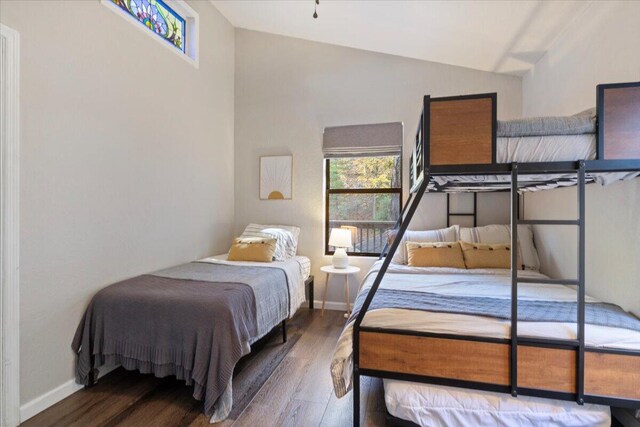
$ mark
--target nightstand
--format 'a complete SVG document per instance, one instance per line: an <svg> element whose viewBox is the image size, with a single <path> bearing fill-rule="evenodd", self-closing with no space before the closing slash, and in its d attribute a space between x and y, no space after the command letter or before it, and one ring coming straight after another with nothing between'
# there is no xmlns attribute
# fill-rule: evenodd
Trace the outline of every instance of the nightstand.
<svg viewBox="0 0 640 427"><path fill-rule="evenodd" d="M349 276L357 273L360 271L360 267L350 266L343 268L336 268L331 265L327 266L323 266L320 270L326 274L326 279L322 305L322 316L324 313L325 305L330 276L333 275L340 275L344 276L345 280L344 284L345 288L345 299L347 311L345 314L345 318L349 318L351 310L350 308L349 291Z"/></svg>

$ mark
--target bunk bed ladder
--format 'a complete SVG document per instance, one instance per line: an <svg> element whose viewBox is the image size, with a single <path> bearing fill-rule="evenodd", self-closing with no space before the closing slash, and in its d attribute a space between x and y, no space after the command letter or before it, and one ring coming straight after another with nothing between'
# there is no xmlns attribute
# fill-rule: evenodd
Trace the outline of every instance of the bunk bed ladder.
<svg viewBox="0 0 640 427"><path fill-rule="evenodd" d="M585 335L585 189L586 181L584 161L579 161L576 168L577 176L577 192L578 220L529 220L519 219L518 176L518 163L512 163L511 168L511 248L518 248L518 236L517 225L527 224L534 225L572 225L578 227L578 246L577 279L573 280L557 279L549 279L545 280L537 279L518 278L517 250L511 250L511 329L510 340L511 344L510 353L510 391L513 397L518 396L518 377L517 372L518 342L536 343L554 347L570 346L576 350L576 388L575 399L578 404L584 404ZM518 287L519 283L540 283L558 285L573 285L577 287L577 340L568 340L544 338L518 338L517 325L518 299Z"/></svg>
<svg viewBox="0 0 640 427"><path fill-rule="evenodd" d="M511 307L510 364L510 391L512 396L516 397L518 393L517 380L517 351L518 347L517 324L518 283L517 247L518 237L517 238L518 210L518 164L513 162L511 170L511 250Z"/></svg>
<svg viewBox="0 0 640 427"><path fill-rule="evenodd" d="M584 363L585 357L584 353L585 347L585 267L585 233L585 179L585 162L580 160L578 171L578 185L577 189L578 203L578 215L579 219L578 232L578 300L577 329L578 347L576 369L576 402L581 405L584 404Z"/></svg>

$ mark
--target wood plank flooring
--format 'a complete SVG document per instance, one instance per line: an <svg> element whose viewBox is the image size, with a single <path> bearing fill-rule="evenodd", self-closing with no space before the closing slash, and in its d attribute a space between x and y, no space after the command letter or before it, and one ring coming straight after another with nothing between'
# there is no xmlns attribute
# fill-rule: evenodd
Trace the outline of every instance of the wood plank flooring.
<svg viewBox="0 0 640 427"><path fill-rule="evenodd" d="M234 407L228 419L212 426L218 427L268 426L352 426L352 393L338 400L333 393L329 369L332 353L345 321L342 312L328 311L322 317L319 310L301 309L288 324L288 341L283 345L280 330L255 346L254 351L239 363L234 374ZM100 379L96 386L78 392L23 423L23 427L72 426L119 426L198 427L211 426L202 412L202 404L192 398L192 388L172 378L159 379L152 376L118 369ZM381 379L362 377L362 388L361 420L365 426L385 426L384 401Z"/></svg>

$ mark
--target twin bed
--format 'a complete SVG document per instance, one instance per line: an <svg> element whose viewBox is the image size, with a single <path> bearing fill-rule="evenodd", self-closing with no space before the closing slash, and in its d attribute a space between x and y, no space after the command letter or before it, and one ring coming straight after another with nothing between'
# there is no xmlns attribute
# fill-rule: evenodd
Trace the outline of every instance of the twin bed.
<svg viewBox="0 0 640 427"><path fill-rule="evenodd" d="M360 425L360 375L383 378L386 404L391 420L400 425L442 426L461 425L518 425L611 426L610 406L640 408L640 320L616 306L592 300L585 292L585 185L590 182L604 184L637 177L640 172L640 82L604 85L597 87L597 109L570 117L526 119L499 123L496 119L496 93L438 98L425 96L409 167L411 193L388 245L362 285L353 313L338 343L330 369L337 397L353 390L353 426ZM510 253L510 268L498 270L423 268L408 267L399 262L397 256L416 233L407 230L423 194L428 191L457 192L511 191L511 231L504 242L523 250L527 234L520 229L532 225L577 227L578 265L575 278L551 279L532 269L522 269L515 250ZM577 185L577 220L541 220L520 218L519 196L522 192Z"/></svg>
<svg viewBox="0 0 640 427"><path fill-rule="evenodd" d="M234 367L241 357L249 353L252 344L282 324L284 340L286 340L286 320L292 317L305 301L305 283L310 273L310 263L308 258L295 255L297 243L297 233L289 244L281 246L278 256L281 260L269 262L229 261L225 255L208 258L129 279L104 288L93 297L79 325L72 344L73 349L77 354L76 381L87 386L94 384L98 367L120 365L127 369L153 374L158 377L173 376L194 387L193 397L204 402L204 411L213 423L227 418L232 406L232 380ZM283 241L293 236L281 227L251 225L246 228L254 234L268 228Z"/></svg>

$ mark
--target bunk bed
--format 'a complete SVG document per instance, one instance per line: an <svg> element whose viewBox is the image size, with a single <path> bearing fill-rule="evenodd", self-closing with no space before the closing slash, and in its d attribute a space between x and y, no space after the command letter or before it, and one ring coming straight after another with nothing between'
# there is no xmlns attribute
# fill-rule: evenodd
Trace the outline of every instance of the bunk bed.
<svg viewBox="0 0 640 427"><path fill-rule="evenodd" d="M352 328L352 352L353 426L360 425L360 375L496 392L561 400L620 407L640 408L640 350L589 346L585 342L585 186L589 182L605 183L638 176L640 169L640 82L598 85L594 135L582 139L583 148L566 157L550 155L526 158L518 157L518 150L500 148L498 141L509 146L509 138L498 138L495 93L441 98L424 97L414 150L410 160L410 196L396 224L395 238L384 250L365 298L348 327ZM485 337L476 335L433 333L410 329L371 327L363 322L424 193L429 191L454 192L511 191L511 248L518 247L518 225L556 225L577 227L578 243L577 277L570 279L531 278L518 271L518 251L511 251L509 336L505 338ZM575 324L576 339L534 337L518 335L518 293L529 284L574 286L577 300ZM574 220L524 220L519 217L519 194L524 191L534 191L569 185L577 185L578 218Z"/></svg>

